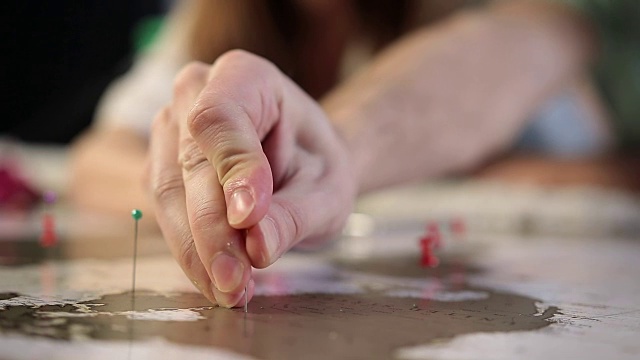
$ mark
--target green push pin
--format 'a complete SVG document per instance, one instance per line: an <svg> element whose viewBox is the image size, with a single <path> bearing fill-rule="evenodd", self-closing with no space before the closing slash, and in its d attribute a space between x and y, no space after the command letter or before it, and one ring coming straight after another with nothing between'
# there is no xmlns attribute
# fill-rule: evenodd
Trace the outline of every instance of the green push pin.
<svg viewBox="0 0 640 360"><path fill-rule="evenodd" d="M135 294L136 272L137 249L138 235L138 221L143 217L142 211L138 210L139 209L135 209L131 211L131 215L135 222L134 229L134 233L133 256L133 263L132 286L132 311L135 311Z"/></svg>
<svg viewBox="0 0 640 360"><path fill-rule="evenodd" d="M131 213L132 216L136 221L141 219L143 215L141 211L137 209L133 209Z"/></svg>

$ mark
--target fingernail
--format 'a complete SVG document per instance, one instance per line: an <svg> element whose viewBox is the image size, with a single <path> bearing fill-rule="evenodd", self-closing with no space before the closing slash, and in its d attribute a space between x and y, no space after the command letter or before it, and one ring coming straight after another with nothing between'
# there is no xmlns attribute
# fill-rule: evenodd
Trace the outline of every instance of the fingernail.
<svg viewBox="0 0 640 360"><path fill-rule="evenodd" d="M238 259L222 252L215 256L212 262L211 267L215 287L222 292L230 292L239 286L242 280L244 271L244 266Z"/></svg>
<svg viewBox="0 0 640 360"><path fill-rule="evenodd" d="M228 207L228 220L231 225L235 225L240 223L246 219L254 208L255 204L254 200L252 196L248 190L241 188L236 190L235 190L230 199L230 203Z"/></svg>
<svg viewBox="0 0 640 360"><path fill-rule="evenodd" d="M261 222L260 227L262 231L265 244L269 257L269 261L271 262L275 261L278 253L280 242L278 237L278 233L272 220L266 218Z"/></svg>

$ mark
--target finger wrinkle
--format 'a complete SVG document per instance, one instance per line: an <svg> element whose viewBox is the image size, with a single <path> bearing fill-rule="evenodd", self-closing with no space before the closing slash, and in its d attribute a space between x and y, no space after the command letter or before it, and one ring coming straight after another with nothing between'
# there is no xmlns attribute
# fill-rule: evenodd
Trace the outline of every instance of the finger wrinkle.
<svg viewBox="0 0 640 360"><path fill-rule="evenodd" d="M152 189L154 198L157 204L164 204L175 201L183 197L184 189L184 184L181 176L174 174L164 176L162 175L153 177Z"/></svg>
<svg viewBox="0 0 640 360"><path fill-rule="evenodd" d="M225 102L215 101L207 97L201 97L194 105L189 112L187 119L187 125L190 133L194 138L198 139L212 133L214 134L220 132L220 126L224 126L225 120L232 120L238 116L239 111L235 110L239 107L232 102Z"/></svg>
<svg viewBox="0 0 640 360"><path fill-rule="evenodd" d="M286 241L285 244L289 247L302 240L307 235L307 226L308 222L303 211L295 202L278 198L278 204L281 208L282 217L278 220L282 220L280 222L274 221L274 224L279 225L280 227L284 225L288 231L284 232L276 226L276 229L280 235L285 234L291 234L291 239L280 239Z"/></svg>
<svg viewBox="0 0 640 360"><path fill-rule="evenodd" d="M200 260L197 253L194 242L191 238L186 238L181 241L178 258L180 264L184 271L188 274L194 274L194 264L201 264ZM188 276L191 278L193 275Z"/></svg>
<svg viewBox="0 0 640 360"><path fill-rule="evenodd" d="M191 139L186 139L181 142L181 149L178 161L183 169L188 173L195 172L200 168L206 165L208 165L208 161L196 143Z"/></svg>
<svg viewBox="0 0 640 360"><path fill-rule="evenodd" d="M223 146L224 150L220 152L220 154L214 162L219 181L222 184L226 191L242 186L246 187L248 183L248 179L238 178L238 174L242 174L244 168L250 168L251 165L255 165L256 163L252 155L242 151L242 150L229 149L229 147Z"/></svg>
<svg viewBox="0 0 640 360"><path fill-rule="evenodd" d="M203 200L195 205L190 215L190 219L193 228L192 230L197 233L210 229L215 223L217 219L226 219L226 209L221 209L221 205L211 200Z"/></svg>

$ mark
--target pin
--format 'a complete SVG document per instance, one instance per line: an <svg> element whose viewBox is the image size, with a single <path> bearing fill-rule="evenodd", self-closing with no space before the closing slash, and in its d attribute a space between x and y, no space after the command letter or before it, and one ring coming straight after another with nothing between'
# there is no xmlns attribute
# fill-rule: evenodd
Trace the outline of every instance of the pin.
<svg viewBox="0 0 640 360"><path fill-rule="evenodd" d="M42 232L40 238L40 243L42 247L51 247L56 245L57 240L57 236L55 231L55 227L54 218L52 213L51 208L56 201L57 197L55 193L51 191L46 191L42 197L45 204L44 207L44 213L42 221Z"/></svg>
<svg viewBox="0 0 640 360"><path fill-rule="evenodd" d="M423 267L428 267L435 268L439 263L439 259L435 256L434 251L434 247L436 240L433 234L428 234L420 239L421 255L420 265Z"/></svg>
<svg viewBox="0 0 640 360"><path fill-rule="evenodd" d="M128 359L131 359L132 355L132 346L134 335L135 313L135 309L136 269L137 253L138 231L138 223L143 215L141 211L137 209L132 209L131 215L135 222L134 226L133 259L132 279L131 302L131 320L129 330L129 335L130 343L129 341Z"/></svg>
<svg viewBox="0 0 640 360"><path fill-rule="evenodd" d="M248 311L248 301L247 286L245 286L245 290L244 299L245 299L244 312L247 313Z"/></svg>
<svg viewBox="0 0 640 360"><path fill-rule="evenodd" d="M133 257L133 262L132 285L132 304L135 304L135 298L136 268L137 253L138 231L138 223L140 219L141 219L143 215L141 211L137 209L133 209L131 213L132 218L135 220L134 231ZM136 309L131 309L134 310Z"/></svg>
<svg viewBox="0 0 640 360"><path fill-rule="evenodd" d="M439 226L436 222L430 222L427 227L426 235L420 238L419 242L421 249L421 256L420 265L423 267L427 267L434 268L438 266L439 260L435 254L434 251L442 246L442 241Z"/></svg>

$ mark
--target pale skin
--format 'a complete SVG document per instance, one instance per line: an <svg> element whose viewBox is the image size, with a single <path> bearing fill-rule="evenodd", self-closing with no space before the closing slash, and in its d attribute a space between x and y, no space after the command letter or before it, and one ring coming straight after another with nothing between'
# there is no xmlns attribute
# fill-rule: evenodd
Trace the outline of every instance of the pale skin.
<svg viewBox="0 0 640 360"><path fill-rule="evenodd" d="M536 2L503 3L483 11L462 13L434 27L409 34L379 55L369 66L333 90L318 103L266 60L243 51L228 51L213 64L191 63L176 77L173 101L157 114L151 133L148 161L148 188L153 196L157 220L175 258L200 291L213 302L226 307L240 306L246 286L250 298L253 294L252 268L265 268L294 246L310 246L329 240L339 233L357 196L366 191L398 183L469 170L510 145L536 106L583 74L594 53L592 33L581 17L552 5Z"/></svg>

